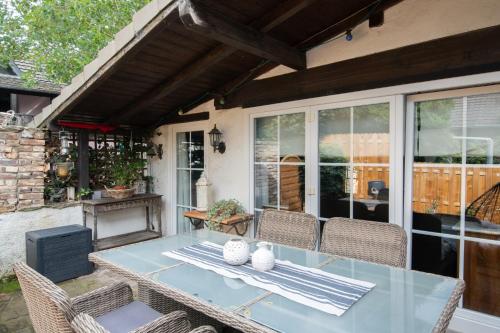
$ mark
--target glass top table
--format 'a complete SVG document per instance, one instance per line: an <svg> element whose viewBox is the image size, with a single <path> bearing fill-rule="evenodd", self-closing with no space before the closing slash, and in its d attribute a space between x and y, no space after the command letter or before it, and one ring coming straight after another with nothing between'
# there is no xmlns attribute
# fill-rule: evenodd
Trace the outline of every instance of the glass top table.
<svg viewBox="0 0 500 333"><path fill-rule="evenodd" d="M231 317L234 325L234 319L253 323L263 331L300 332L431 332L457 284L457 280L430 274L329 255L275 244L274 251L277 259L290 261L296 264L319 269L344 276L375 283L375 287L347 310L342 316L331 315L295 302L262 289L248 285L241 280L227 278L212 272L165 256L161 253L206 241L223 245L232 235L201 229L189 233L157 239L93 253L89 257L91 261L128 276L146 279L160 288L165 287L180 291L195 301ZM253 252L257 240L247 239ZM246 330L243 324L240 329Z"/></svg>

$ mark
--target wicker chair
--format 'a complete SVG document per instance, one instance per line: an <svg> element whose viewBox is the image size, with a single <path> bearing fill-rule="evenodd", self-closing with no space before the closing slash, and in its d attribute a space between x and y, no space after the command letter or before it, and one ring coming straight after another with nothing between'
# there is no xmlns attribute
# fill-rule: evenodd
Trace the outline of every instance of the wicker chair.
<svg viewBox="0 0 500 333"><path fill-rule="evenodd" d="M256 238L272 242L301 248L311 250L315 250L319 233L319 227L316 217L312 215L298 212L281 211L270 209L265 209L260 218Z"/></svg>
<svg viewBox="0 0 500 333"><path fill-rule="evenodd" d="M465 289L465 282L462 280L458 280L457 284L451 295L449 300L442 312L432 332L435 333L446 333L448 327L454 312L458 305L459 301L463 294Z"/></svg>
<svg viewBox="0 0 500 333"><path fill-rule="evenodd" d="M406 250L407 240L405 231L399 226L392 224L361 220L350 219L346 218L335 217L328 220L325 224L321 242L320 251L331 254L399 267L405 267L406 263Z"/></svg>
<svg viewBox="0 0 500 333"><path fill-rule="evenodd" d="M32 324L36 332L43 333L49 332L54 333L109 333L109 331L96 321L104 315L114 314L132 304L149 309L145 304L138 302L133 302L132 290L128 284L120 282L108 287L100 288L83 295L70 299L66 292L22 262L14 265L14 270L18 278L28 309ZM131 331L135 333L190 332L190 323L185 312L179 310L163 316L150 308L148 314L157 314L153 320L142 324ZM208 326L203 326L190 333L215 333L214 329Z"/></svg>

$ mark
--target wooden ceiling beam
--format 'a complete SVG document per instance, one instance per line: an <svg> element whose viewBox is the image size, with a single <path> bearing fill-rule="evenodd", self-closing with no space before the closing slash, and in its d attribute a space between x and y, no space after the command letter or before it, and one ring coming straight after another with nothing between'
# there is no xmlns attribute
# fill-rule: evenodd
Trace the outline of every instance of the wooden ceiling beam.
<svg viewBox="0 0 500 333"><path fill-rule="evenodd" d="M187 29L231 46L235 48L262 58L267 59L298 70L306 68L306 62L305 53L293 48L287 44L253 28L243 24L229 20L205 3L195 0L180 0L179 5L179 13L181 20Z"/></svg>
<svg viewBox="0 0 500 333"><path fill-rule="evenodd" d="M315 46L339 34L344 32L348 29L352 28L361 23L368 18L382 14L382 20L384 11L390 7L402 1L403 0L377 0L370 5L354 13L350 14L340 21L317 34L314 35L302 41L295 46L299 49L306 51ZM251 71L243 74L224 84L223 86L219 87L214 95L218 96L218 101L214 102L217 108L224 108L221 97L222 97L238 89L248 82L273 69L279 65L276 63L267 61L260 64Z"/></svg>
<svg viewBox="0 0 500 333"><path fill-rule="evenodd" d="M213 66L236 52L236 48L224 44L219 46L181 70L173 76L168 78L153 89L130 104L118 114L106 120L106 122L119 123L130 117L132 115L146 108L162 98L170 94L191 80L202 74ZM265 15L250 24L254 29L258 29L262 32L267 32L318 0L287 0L274 8Z"/></svg>
<svg viewBox="0 0 500 333"><path fill-rule="evenodd" d="M389 50L369 55L311 68L306 70L250 82L225 98L224 104L215 104L220 109L227 109L237 107L251 107L324 96L367 90L404 84L470 75L500 70L500 43L494 42L500 34L500 25L450 36Z"/></svg>

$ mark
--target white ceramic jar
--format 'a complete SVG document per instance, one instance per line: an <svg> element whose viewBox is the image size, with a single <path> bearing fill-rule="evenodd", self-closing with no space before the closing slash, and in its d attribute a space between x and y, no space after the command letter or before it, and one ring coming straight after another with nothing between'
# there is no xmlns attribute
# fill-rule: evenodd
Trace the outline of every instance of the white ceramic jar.
<svg viewBox="0 0 500 333"><path fill-rule="evenodd" d="M244 264L248 261L250 254L250 249L248 244L245 240L241 239L231 239L224 244L223 251L223 255L225 262L231 265L240 265Z"/></svg>
<svg viewBox="0 0 500 333"><path fill-rule="evenodd" d="M260 242L256 244L258 248L252 255L252 267L258 271L266 271L270 270L274 267L275 261L275 257L273 251L273 247L272 243L266 242Z"/></svg>

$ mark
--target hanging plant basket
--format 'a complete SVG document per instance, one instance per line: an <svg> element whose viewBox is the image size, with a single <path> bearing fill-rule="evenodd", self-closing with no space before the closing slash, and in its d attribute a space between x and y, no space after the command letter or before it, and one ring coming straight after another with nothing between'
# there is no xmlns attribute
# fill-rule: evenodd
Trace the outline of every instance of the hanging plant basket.
<svg viewBox="0 0 500 333"><path fill-rule="evenodd" d="M134 188L127 188L121 189L109 188L105 187L107 192L109 196L115 199L124 199L132 197L135 193L136 189Z"/></svg>

